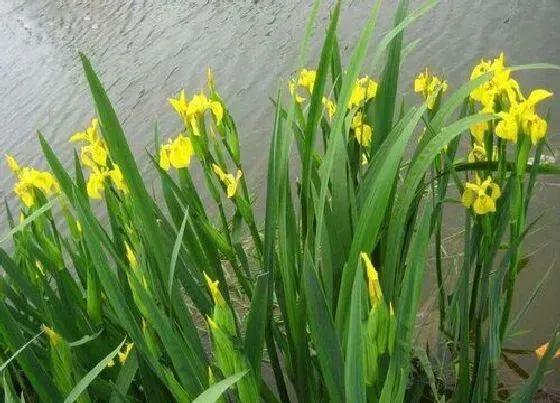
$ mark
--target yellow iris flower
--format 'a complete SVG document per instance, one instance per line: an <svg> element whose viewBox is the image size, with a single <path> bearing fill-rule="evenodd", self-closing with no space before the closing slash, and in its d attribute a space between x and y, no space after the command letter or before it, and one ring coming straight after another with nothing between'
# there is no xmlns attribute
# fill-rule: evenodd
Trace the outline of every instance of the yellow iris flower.
<svg viewBox="0 0 560 403"><path fill-rule="evenodd" d="M239 184L242 173L239 169L237 172L237 174L235 177L231 174L226 174L221 168L221 167L215 164L212 164L213 170L218 176L221 182L226 186L227 192L227 198L231 198L237 193L237 189Z"/></svg>
<svg viewBox="0 0 560 403"><path fill-rule="evenodd" d="M138 266L138 264L136 256L134 252L127 242L125 242L125 246L126 256L129 264L132 269L135 270Z"/></svg>
<svg viewBox="0 0 560 403"><path fill-rule="evenodd" d="M467 160L470 164L478 161L487 161L487 154L484 146L475 143L472 148L468 155ZM494 144L492 154L492 161L498 161L498 147Z"/></svg>
<svg viewBox="0 0 560 403"><path fill-rule="evenodd" d="M219 280L212 281L212 280L204 271L203 273L204 277L206 281L211 294L213 300L216 305L221 305L225 304L225 301L219 289Z"/></svg>
<svg viewBox="0 0 560 403"><path fill-rule="evenodd" d="M160 158L159 162L161 167L166 171L168 171L172 165L175 169L183 168L187 168L190 164L192 156L194 153L194 149L190 138L183 135L179 135L173 140L169 139L167 144L162 145L160 148Z"/></svg>
<svg viewBox="0 0 560 403"><path fill-rule="evenodd" d="M505 68L505 59L504 54L502 51L498 58L493 60L492 62L483 60L473 68L471 75L471 81L488 72L493 72L492 78L481 85L470 93L470 97L482 104L485 112L495 112L495 102L496 98L503 94L506 96L510 104L512 104L522 97L518 82L510 77L510 70Z"/></svg>
<svg viewBox="0 0 560 403"><path fill-rule="evenodd" d="M435 107L436 97L431 98L434 93L441 90L443 92L447 91L448 85L445 80L442 80L436 76L429 73L427 67L426 70L418 75L414 82L414 92L421 94L428 102L428 109L432 110Z"/></svg>
<svg viewBox="0 0 560 403"><path fill-rule="evenodd" d="M467 182L465 185L465 189L462 198L463 205L467 208L471 208L471 205L476 214L482 215L487 213L496 211L496 201L501 195L501 190L498 184L492 182L492 179L489 175L483 183L477 173L476 175L474 183Z"/></svg>
<svg viewBox="0 0 560 403"><path fill-rule="evenodd" d="M62 337L51 328L51 327L45 325L43 326L43 330L47 335L52 345L56 345L62 341Z"/></svg>
<svg viewBox="0 0 560 403"><path fill-rule="evenodd" d="M124 351L122 352L118 352L119 362L123 365L125 364L128 358L128 357L134 346L134 343L126 343L124 347Z"/></svg>
<svg viewBox="0 0 560 403"><path fill-rule="evenodd" d="M191 100L187 102L184 90L179 93L178 99L170 98L168 100L170 104L176 112L182 119L186 127L190 127L194 135L200 136L200 120L203 119L204 113L210 109L216 120L217 125L220 125L223 118L224 113L222 104L217 101L212 101L205 96L202 90L199 94L195 94Z"/></svg>
<svg viewBox="0 0 560 403"><path fill-rule="evenodd" d="M69 142L75 142L82 141L87 143L87 145L82 146L80 156L81 161L84 165L93 169L95 166L103 167L107 167L108 153L106 145L99 133L99 124L98 119L93 118L90 125L84 132L78 132L70 137Z"/></svg>
<svg viewBox="0 0 560 403"><path fill-rule="evenodd" d="M553 93L542 89L538 89L531 92L528 98L518 103L514 102L511 106L509 111L504 111L497 113L501 118L496 127L496 132L497 136L516 143L520 132L530 137L532 144L537 144L541 139L545 137L547 129L547 122L536 114L535 110L536 104L552 96Z"/></svg>
<svg viewBox="0 0 560 403"><path fill-rule="evenodd" d="M371 142L373 134L373 130L371 126L363 122L363 115L361 111L357 111L352 120L352 124L351 126L354 131L357 140L361 147L368 147Z"/></svg>
<svg viewBox="0 0 560 403"><path fill-rule="evenodd" d="M305 101L305 97L299 95L298 90L300 87L306 90L309 96L312 94L316 77L316 71L312 70L302 69L299 73L297 79L292 79L288 81L288 86L290 93L295 99L297 103L302 103Z"/></svg>
<svg viewBox="0 0 560 403"><path fill-rule="evenodd" d="M322 103L324 107L327 111L330 120L331 119L332 120L336 110L336 105L334 101L330 99L323 96L322 101Z"/></svg>
<svg viewBox="0 0 560 403"><path fill-rule="evenodd" d="M376 97L378 86L377 82L371 79L367 75L365 77L358 79L354 85L348 105L348 109L361 106L364 103Z"/></svg>
<svg viewBox="0 0 560 403"><path fill-rule="evenodd" d="M382 294L378 274L370 259L368 254L362 251L360 255L364 266L368 280L368 292L372 308L376 308L379 304L382 298Z"/></svg>
<svg viewBox="0 0 560 403"><path fill-rule="evenodd" d="M14 157L9 155L5 155L7 164L16 176L18 180L14 186L14 191L24 204L28 208L33 206L36 200L35 192L38 188L46 197L60 192L60 187L53 175L48 172L39 171L30 167L20 167Z"/></svg>
<svg viewBox="0 0 560 403"><path fill-rule="evenodd" d="M538 347L535 351L536 356L539 361L542 360L547 351L549 346L549 342L547 342ZM554 353L553 358L555 359L560 357L560 350L558 350Z"/></svg>
<svg viewBox="0 0 560 403"><path fill-rule="evenodd" d="M89 176L86 188L87 188L88 196L92 199L100 200L102 197L100 192L104 190L106 178L110 178L117 190L127 193L128 191L124 178L117 164L113 164L113 169L110 170L106 167L92 167L92 171Z"/></svg>

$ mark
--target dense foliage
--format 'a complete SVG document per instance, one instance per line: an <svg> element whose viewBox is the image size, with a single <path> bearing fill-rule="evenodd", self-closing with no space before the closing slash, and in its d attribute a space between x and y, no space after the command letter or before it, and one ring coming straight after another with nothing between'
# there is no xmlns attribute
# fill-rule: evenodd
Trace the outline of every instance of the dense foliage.
<svg viewBox="0 0 560 403"><path fill-rule="evenodd" d="M201 401L399 402L405 399L484 401L506 398L518 403L532 398L548 365L560 345L558 336L538 351L542 359L535 373L513 394L499 387L499 371L504 343L514 336L523 312L511 319L516 277L521 267L522 241L532 225L526 218L537 175L560 173L558 166L540 164L548 122L537 113L537 106L554 95L544 89L522 90L513 72L526 69L559 69L547 64L508 67L503 54L474 66L470 79L456 90L426 68L411 85L420 98L418 106L405 106L398 98L399 67L404 60L403 30L435 4L432 0L410 14L406 0L399 2L394 27L377 45L370 65L365 65L379 9L379 2L372 8L347 66L342 68L336 32L341 3L334 5L317 69L307 69L306 52L319 2L315 3L302 46L300 71L275 95L267 177L266 218L262 227L256 222L254 202L245 176L236 124L208 71L208 88L188 97L184 90L168 101L183 125L180 134L162 141L156 127L150 160L162 186L159 198L148 189L109 98L86 56L80 55L97 111L89 127L69 138L77 146L74 172L68 172L43 136L38 135L50 172L20 166L12 155L6 159L17 180L14 191L21 201L20 222L6 206L11 229L2 241L12 239L13 248L1 249L0 356L5 401L151 401ZM440 336L449 352L452 374L441 374L431 367L423 347L412 344L430 242L434 242ZM460 273L449 281L443 282L442 243L443 211L451 202L464 205L464 254ZM200 179L190 176L193 163L202 167ZM108 219L98 219L102 207ZM201 187L210 196L203 201Z"/></svg>

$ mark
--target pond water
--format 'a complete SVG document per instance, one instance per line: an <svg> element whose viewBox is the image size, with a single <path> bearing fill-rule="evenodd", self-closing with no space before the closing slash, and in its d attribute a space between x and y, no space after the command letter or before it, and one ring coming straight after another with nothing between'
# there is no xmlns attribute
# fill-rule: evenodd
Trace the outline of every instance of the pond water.
<svg viewBox="0 0 560 403"><path fill-rule="evenodd" d="M35 132L40 128L65 163L71 166L71 148L66 141L73 132L83 129L92 116L93 108L77 56L78 49L85 52L100 75L119 114L132 147L147 173L145 149L152 149L153 125L157 119L163 137L175 135L180 124L165 100L184 87L189 95L203 86L207 66L214 70L218 86L238 125L247 177L261 204L264 197L266 158L272 124L272 106L269 100L280 81L295 71L301 37L312 2L292 0L211 0L199 1L177 0L0 0L0 152L14 154L20 163L44 166ZM556 0L445 0L407 31L406 42L420 39L419 45L408 58L401 75L401 87L407 103L417 102L411 91L413 77L426 66L445 75L452 90L468 79L472 66L483 57L494 57L503 49L511 65L535 62L560 63L560 2ZM559 245L560 181L546 176L538 186L534 213L544 213L539 228L528 240L526 251L534 253L519 282L517 309L531 293L533 286L552 265L544 291L534 303L524 322L527 333L515 339L510 346L531 348L548 338L560 320L560 307L556 290L560 283L556 253ZM517 75L525 89L544 87L558 95L547 104L550 108L549 138L554 153L560 147L560 72L536 71ZM345 1L339 36L344 58L349 56L372 1ZM376 41L390 28L396 1L386 0L383 5L378 24ZM324 26L328 23L328 9L325 5L320 13L318 33L311 45L311 60L318 60ZM9 195L13 181L6 165L0 163L0 196ZM557 370L547 377L547 385L560 387ZM449 237L460 223L450 214ZM526 368L534 365L534 356L521 360ZM0 233L5 232L4 214L0 214ZM367 72L375 78L381 72ZM421 3L412 1L412 10Z"/></svg>

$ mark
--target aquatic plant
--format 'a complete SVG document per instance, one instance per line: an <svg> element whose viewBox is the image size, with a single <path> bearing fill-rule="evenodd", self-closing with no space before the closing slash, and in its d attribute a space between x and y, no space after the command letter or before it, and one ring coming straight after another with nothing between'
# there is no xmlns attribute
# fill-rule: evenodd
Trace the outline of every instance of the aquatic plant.
<svg viewBox="0 0 560 403"><path fill-rule="evenodd" d="M335 3L317 68L310 68L306 53L319 2L315 2L303 42L299 71L274 97L275 118L269 149L264 227L257 224L254 200L245 176L236 124L209 71L207 88L189 98L184 90L168 100L183 125L179 133L164 141L156 126L150 160L161 185L161 198L149 192L113 106L87 57L80 55L96 109L91 126L69 138L82 146L74 155L74 173L68 172L41 133L39 139L51 173L19 166L13 156L6 159L18 181L14 189L23 202L19 224L6 204L10 229L6 237L13 241L13 253L0 248L0 265L6 273L0 279L0 353L5 401L163 401L277 401L394 402L422 398L439 401L450 394L458 401L491 401L504 396L515 402L528 401L536 391L548 364L560 347L558 336L536 350L541 360L534 374L513 395L497 386L504 343L514 336L523 312L510 320L516 277L522 266L522 242L533 223L528 222L527 213L538 174L559 174L560 167L539 163L547 135L547 121L538 115L537 106L553 94L540 88L525 96L511 73L526 69L560 69L548 64L507 67L504 54L475 66L469 80L456 89L427 69L417 77L412 87L419 96L419 105L398 105L397 86L405 28L436 4L431 0L408 15L408 1L399 1L394 27L376 47L371 65L364 67L381 3L372 8L345 70L342 66L336 33L341 3ZM434 240L440 332L454 365L450 380L431 366L423 347L414 345L415 326L430 241ZM463 264L458 276L444 283L442 252L443 210L452 202L465 205ZM300 164L296 178L290 166L293 144ZM200 164L202 177L194 180L191 165ZM460 139L466 139L471 150L461 150ZM383 68L378 67L381 54L388 55ZM107 221L95 215L103 207ZM209 199L200 198L205 186ZM422 130L419 142L412 138Z"/></svg>

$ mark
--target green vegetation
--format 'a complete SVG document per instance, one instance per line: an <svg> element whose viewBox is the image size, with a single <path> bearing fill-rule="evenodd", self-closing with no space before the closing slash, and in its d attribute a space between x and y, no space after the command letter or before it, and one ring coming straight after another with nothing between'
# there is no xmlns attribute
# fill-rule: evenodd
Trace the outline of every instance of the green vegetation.
<svg viewBox="0 0 560 403"><path fill-rule="evenodd" d="M529 402L560 345L557 335L538 352L542 359L535 373L515 392L500 389L499 372L504 343L514 337L523 314L511 312L516 278L523 265L522 241L531 227L527 214L537 175L560 173L560 167L539 163L546 142L547 122L536 113L536 106L553 95L542 88L525 94L511 75L518 70L560 68L546 64L507 67L503 55L475 66L470 80L455 90L426 69L413 83L421 105L404 106L396 92L400 65L404 57L403 37L405 28L436 4L431 0L409 14L408 0L401 0L393 26L368 59L380 3L372 8L347 66L343 68L336 36L341 2L334 5L317 68L308 71L307 49L319 4L316 0L302 44L299 73L278 90L269 151L265 224L256 223L253 200L245 178L236 124L208 71L208 90L188 99L183 91L169 101L184 126L180 135L163 141L156 128L150 159L161 184L161 200L154 198L144 181L113 107L87 57L80 55L97 113L89 128L70 137L81 149L74 153L75 171L67 172L43 136L38 134L50 173L20 166L11 155L6 159L17 179L14 190L22 202L20 223L6 205L10 229L2 241L13 240L13 254L0 249L0 265L5 273L0 279L0 356L4 401L85 402L93 401L208 402L212 401L387 402L453 399L458 402L503 400ZM434 242L440 334L450 354L451 374L439 374L413 340L428 251ZM465 206L463 263L459 275L444 283L442 245L443 211L452 202ZM202 180L194 181L189 170L194 163L202 166ZM461 154L461 137L472 147L467 156ZM206 203L200 197L202 186L210 196ZM95 216L102 207L108 220ZM294 175L292 160L300 163Z"/></svg>

